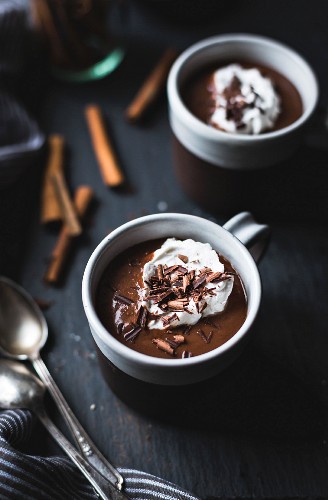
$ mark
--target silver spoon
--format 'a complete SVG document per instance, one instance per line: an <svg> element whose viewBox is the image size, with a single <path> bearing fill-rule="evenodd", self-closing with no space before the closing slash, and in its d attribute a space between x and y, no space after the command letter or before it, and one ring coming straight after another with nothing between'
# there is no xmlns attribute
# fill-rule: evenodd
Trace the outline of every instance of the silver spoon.
<svg viewBox="0 0 328 500"><path fill-rule="evenodd" d="M45 410L43 402L45 387L43 383L24 365L13 360L0 359L0 407L4 409L19 409L26 408L34 412L58 444L76 465L92 485L102 500L106 500L113 499L118 500L122 498L122 494L95 469L91 466L81 454L71 444L58 429L49 418Z"/></svg>
<svg viewBox="0 0 328 500"><path fill-rule="evenodd" d="M68 426L81 452L89 463L116 486L117 490L122 491L123 478L113 465L109 463L96 447L71 410L40 356L40 351L48 338L48 328L44 317L34 300L23 288L7 278L0 276L0 352L7 357L18 360L29 360L39 376L51 394Z"/></svg>

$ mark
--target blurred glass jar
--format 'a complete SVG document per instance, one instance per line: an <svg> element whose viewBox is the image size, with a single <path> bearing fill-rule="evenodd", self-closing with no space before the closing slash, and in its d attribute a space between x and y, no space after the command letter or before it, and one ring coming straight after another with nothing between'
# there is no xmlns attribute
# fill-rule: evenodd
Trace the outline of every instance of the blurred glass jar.
<svg viewBox="0 0 328 500"><path fill-rule="evenodd" d="M107 22L113 2L109 0L32 0L31 4L33 23L36 30L43 42L47 51L53 74L60 79L75 82L82 82L101 78L109 74L119 66L124 56L124 50L111 35L107 27Z"/></svg>

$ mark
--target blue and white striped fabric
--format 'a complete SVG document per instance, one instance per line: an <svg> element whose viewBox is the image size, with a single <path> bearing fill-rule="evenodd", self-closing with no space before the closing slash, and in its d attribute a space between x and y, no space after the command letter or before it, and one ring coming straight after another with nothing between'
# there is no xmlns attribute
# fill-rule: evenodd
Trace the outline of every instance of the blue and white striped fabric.
<svg viewBox="0 0 328 500"><path fill-rule="evenodd" d="M28 445L35 419L31 412L27 410L8 410L0 413L0 500L94 500L98 498L93 489L72 462L67 457L48 457L34 456L22 451L28 449ZM129 498L137 500L149 500L153 499L166 500L200 500L191 494L177 486L154 476L134 469L118 468L125 480L125 492Z"/></svg>

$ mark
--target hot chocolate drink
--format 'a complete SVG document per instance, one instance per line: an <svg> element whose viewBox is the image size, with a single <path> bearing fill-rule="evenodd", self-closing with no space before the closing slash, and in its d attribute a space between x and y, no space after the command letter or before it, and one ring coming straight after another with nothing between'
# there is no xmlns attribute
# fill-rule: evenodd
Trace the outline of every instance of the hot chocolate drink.
<svg viewBox="0 0 328 500"><path fill-rule="evenodd" d="M222 63L218 66L207 67L200 70L186 82L181 90L182 97L189 110L202 121L222 131L237 134L257 134L279 130L295 122L303 114L303 107L301 97L292 83L285 77L276 71L266 66L244 62L237 63Z"/></svg>
<svg viewBox="0 0 328 500"><path fill-rule="evenodd" d="M243 284L238 274L229 262L222 255L218 255L208 244L196 242L190 239L181 241L172 238L165 240L152 240L134 246L123 252L111 261L102 276L96 294L96 311L101 321L111 335L133 350L152 356L169 359L186 358L199 355L219 347L232 337L240 328L246 319L247 305Z"/></svg>

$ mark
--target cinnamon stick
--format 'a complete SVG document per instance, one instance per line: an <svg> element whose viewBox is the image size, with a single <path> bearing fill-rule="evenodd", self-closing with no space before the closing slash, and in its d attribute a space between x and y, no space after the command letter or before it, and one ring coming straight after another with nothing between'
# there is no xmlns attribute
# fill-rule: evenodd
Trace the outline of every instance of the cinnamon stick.
<svg viewBox="0 0 328 500"><path fill-rule="evenodd" d="M85 114L95 154L97 158L104 183L109 186L114 187L121 185L124 181L124 177L119 164L118 159L107 133L106 132L101 110L98 105L88 105L85 110Z"/></svg>
<svg viewBox="0 0 328 500"><path fill-rule="evenodd" d="M161 93L164 88L170 68L177 55L176 51L170 48L166 50L158 63L147 78L131 103L126 110L125 115L130 122L136 122L142 118L150 106L157 98Z"/></svg>
<svg viewBox="0 0 328 500"><path fill-rule="evenodd" d="M45 281L50 284L55 284L59 281L73 242L75 238L71 236L66 225L63 225L58 238L51 255L51 260L44 277ZM78 215L81 220L83 219L93 198L93 190L87 186L81 186L77 188L74 199L75 208Z"/></svg>
<svg viewBox="0 0 328 500"><path fill-rule="evenodd" d="M41 212L40 216L42 224L60 220L62 219L62 212L54 188L52 178L54 173L58 172L63 175L64 142L64 139L61 135L53 134L48 137L48 144L49 150L47 164L45 168L41 193Z"/></svg>
<svg viewBox="0 0 328 500"><path fill-rule="evenodd" d="M59 172L54 172L52 178L53 183L58 202L61 209L63 219L67 228L67 230L71 236L78 236L82 231L80 222L73 203L70 196L65 180L64 176Z"/></svg>

